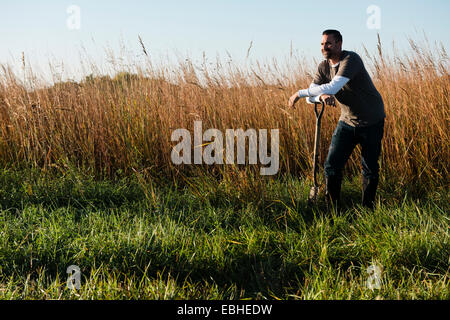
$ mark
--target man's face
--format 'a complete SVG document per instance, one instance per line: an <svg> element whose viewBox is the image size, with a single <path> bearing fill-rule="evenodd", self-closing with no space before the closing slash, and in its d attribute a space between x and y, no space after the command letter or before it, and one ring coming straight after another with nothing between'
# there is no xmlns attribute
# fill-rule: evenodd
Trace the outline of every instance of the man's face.
<svg viewBox="0 0 450 320"><path fill-rule="evenodd" d="M323 35L322 38L321 46L321 50L323 55L326 59L329 59L338 55L341 50L342 44L341 42L336 42L336 41L333 35Z"/></svg>

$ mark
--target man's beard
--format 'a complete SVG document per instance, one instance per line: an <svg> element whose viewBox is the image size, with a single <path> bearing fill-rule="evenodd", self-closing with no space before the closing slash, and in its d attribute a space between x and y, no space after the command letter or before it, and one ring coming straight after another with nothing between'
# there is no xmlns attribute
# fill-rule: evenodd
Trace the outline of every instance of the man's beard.
<svg viewBox="0 0 450 320"><path fill-rule="evenodd" d="M330 51L323 51L322 54L323 52L323 56L327 59L331 58L332 56L332 52Z"/></svg>

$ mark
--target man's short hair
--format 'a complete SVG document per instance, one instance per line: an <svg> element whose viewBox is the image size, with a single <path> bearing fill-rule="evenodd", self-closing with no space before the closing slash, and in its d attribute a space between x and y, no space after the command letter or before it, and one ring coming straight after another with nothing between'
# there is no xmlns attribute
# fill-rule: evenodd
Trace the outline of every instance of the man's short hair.
<svg viewBox="0 0 450 320"><path fill-rule="evenodd" d="M338 42L342 42L343 39L341 34L338 30L328 29L323 32L322 35L333 35L337 43Z"/></svg>

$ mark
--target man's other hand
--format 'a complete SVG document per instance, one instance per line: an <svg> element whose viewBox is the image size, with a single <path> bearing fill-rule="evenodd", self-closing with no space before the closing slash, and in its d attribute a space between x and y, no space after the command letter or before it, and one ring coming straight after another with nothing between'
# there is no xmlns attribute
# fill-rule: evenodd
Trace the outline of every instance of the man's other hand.
<svg viewBox="0 0 450 320"><path fill-rule="evenodd" d="M335 97L331 95L328 95L324 94L320 96L320 100L324 102L325 102L326 105L336 107Z"/></svg>
<svg viewBox="0 0 450 320"><path fill-rule="evenodd" d="M289 107L294 107L295 103L299 100L298 92L295 93L295 94L290 97L288 104Z"/></svg>

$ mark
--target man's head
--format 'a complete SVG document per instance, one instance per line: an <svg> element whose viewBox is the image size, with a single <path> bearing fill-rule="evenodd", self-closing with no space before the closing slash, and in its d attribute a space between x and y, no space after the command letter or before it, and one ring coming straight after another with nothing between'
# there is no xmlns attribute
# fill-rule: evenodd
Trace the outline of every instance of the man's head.
<svg viewBox="0 0 450 320"><path fill-rule="evenodd" d="M322 39L321 46L322 53L326 59L339 58L342 50L342 36L339 31L329 29L331 30L325 30L322 35Z"/></svg>

